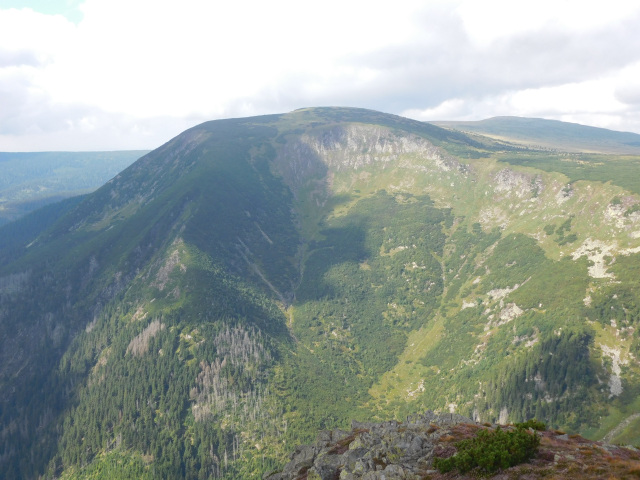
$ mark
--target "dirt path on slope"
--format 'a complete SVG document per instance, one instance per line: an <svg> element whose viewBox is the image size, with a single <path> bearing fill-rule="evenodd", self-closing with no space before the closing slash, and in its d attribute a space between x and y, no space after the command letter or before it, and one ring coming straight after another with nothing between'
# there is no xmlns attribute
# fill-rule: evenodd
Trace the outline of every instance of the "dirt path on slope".
<svg viewBox="0 0 640 480"><path fill-rule="evenodd" d="M602 441L606 443L610 443L615 437L619 434L633 421L640 418L640 413L636 413L631 415L621 422L604 437L603 437Z"/></svg>

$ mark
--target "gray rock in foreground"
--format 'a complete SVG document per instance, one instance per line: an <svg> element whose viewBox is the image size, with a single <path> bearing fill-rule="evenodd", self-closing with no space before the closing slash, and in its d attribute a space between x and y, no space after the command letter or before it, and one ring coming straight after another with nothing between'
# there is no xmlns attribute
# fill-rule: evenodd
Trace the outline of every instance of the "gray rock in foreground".
<svg viewBox="0 0 640 480"><path fill-rule="evenodd" d="M461 423L475 423L471 419L455 414L438 414L428 411L422 415L411 416L403 423L392 421L380 423L364 423L352 421L352 432L337 430L320 432L315 443L298 447L291 455L290 459L281 472L266 475L264 480L293 480L306 475L307 480L343 480L360 479L373 480L418 479L430 472L435 448L440 437L449 431L445 427Z"/></svg>

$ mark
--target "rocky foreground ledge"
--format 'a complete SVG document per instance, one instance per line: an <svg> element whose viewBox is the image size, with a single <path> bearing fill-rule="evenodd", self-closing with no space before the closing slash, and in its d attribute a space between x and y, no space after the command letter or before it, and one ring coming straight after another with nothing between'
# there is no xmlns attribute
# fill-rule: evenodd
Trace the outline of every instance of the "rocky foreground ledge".
<svg viewBox="0 0 640 480"><path fill-rule="evenodd" d="M339 429L320 432L315 443L298 447L290 456L290 460L281 471L265 475L265 480L347 480L358 479L369 480L458 479L477 478L480 472L472 471L465 475L454 472L442 474L433 468L434 457L449 457L456 453L455 443L474 436L482 429L494 429L493 425L477 423L468 418L455 414L438 414L428 410L424 415L410 416L405 422L362 423L353 421L350 433ZM541 440L538 452L530 462L507 469L489 477L496 479L559 479L570 478L593 479L611 478L622 479L640 479L640 450L634 447L623 447L588 440L578 435L568 435L563 432L546 430L537 433Z"/></svg>

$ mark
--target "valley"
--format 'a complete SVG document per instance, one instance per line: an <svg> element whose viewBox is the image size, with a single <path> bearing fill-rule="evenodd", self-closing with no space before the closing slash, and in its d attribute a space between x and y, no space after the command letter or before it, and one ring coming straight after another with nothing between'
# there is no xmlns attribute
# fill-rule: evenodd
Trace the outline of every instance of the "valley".
<svg viewBox="0 0 640 480"><path fill-rule="evenodd" d="M367 110L344 108L311 108L285 114L208 122L187 131L140 159L94 193L57 210L45 226L26 217L22 234L5 236L0 256L0 467L8 478L148 478L256 478L282 467L294 445L312 442L319 430L344 428L352 422L398 420L430 410L459 414L479 422L510 423L538 418L552 427L615 443L640 444L638 422L640 383L640 153L612 151L606 137L600 150L576 151L577 137L566 151L516 142L507 130L486 137Z"/></svg>
<svg viewBox="0 0 640 480"><path fill-rule="evenodd" d="M46 205L68 198L91 192L146 153L148 151L120 151L116 152L30 152L18 153L0 152L0 166L2 170L0 177L0 225L19 218Z"/></svg>

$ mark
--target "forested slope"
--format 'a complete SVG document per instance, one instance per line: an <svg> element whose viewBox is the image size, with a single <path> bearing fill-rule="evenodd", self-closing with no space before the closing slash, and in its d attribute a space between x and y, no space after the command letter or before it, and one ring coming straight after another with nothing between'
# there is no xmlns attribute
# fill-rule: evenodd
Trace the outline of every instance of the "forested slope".
<svg viewBox="0 0 640 480"><path fill-rule="evenodd" d="M85 194L96 189L147 152L148 151L116 151L112 152L22 152L18 153L0 152L0 225L16 219L43 206L71 197Z"/></svg>
<svg viewBox="0 0 640 480"><path fill-rule="evenodd" d="M0 275L0 462L6 478L62 477L255 478L282 465L292 446L313 440L318 429L345 427L353 420L401 418L430 409L463 414L481 422L518 422L536 416L553 426L600 438L626 420L614 433L619 441L637 442L640 336L638 327L640 240L640 196L615 168L622 161L632 170L637 159L583 155L531 150L390 115L358 109L319 108L278 115L209 122L189 130L136 162L93 194L60 208L54 222L43 225L26 217L20 231L4 242ZM609 162L611 176L598 181L579 176L589 162Z"/></svg>

